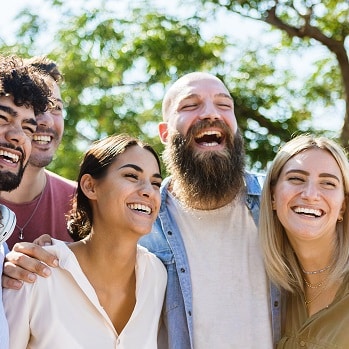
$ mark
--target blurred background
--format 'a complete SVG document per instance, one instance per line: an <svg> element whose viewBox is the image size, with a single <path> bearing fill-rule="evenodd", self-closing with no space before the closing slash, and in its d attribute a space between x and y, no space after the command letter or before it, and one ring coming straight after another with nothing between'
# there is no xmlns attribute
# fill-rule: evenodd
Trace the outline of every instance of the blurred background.
<svg viewBox="0 0 349 349"><path fill-rule="evenodd" d="M24 57L44 54L56 61L65 78L61 88L65 109L65 132L61 146L49 168L64 176L75 180L82 153L93 140L115 133L127 132L151 142L161 154L163 148L157 134L157 124L161 119L161 101L168 86L183 74L193 71L208 71L220 77L228 87L235 101L235 113L245 139L249 169L263 172L279 147L296 134L309 132L326 135L337 140L345 147L349 147L349 2L345 0L252 1L208 0L136 0L132 1L110 0L11 0L0 13L0 49L2 54L14 53Z"/></svg>

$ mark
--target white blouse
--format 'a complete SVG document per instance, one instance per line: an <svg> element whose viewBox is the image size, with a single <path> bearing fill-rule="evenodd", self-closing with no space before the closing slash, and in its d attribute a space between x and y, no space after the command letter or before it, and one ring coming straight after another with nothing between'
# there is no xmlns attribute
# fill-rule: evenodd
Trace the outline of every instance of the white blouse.
<svg viewBox="0 0 349 349"><path fill-rule="evenodd" d="M136 304L130 319L120 334L117 333L109 317L100 304L94 289L82 271L75 256L69 248L62 242L54 240L54 246L45 247L58 256L60 268L52 268L52 275L47 278L38 277L37 281L33 284L25 283L19 291L4 289L3 296L4 306L10 329L10 349L20 349L24 348L39 349L53 348L58 349L116 349L156 349L159 319L163 303L167 279L166 269L158 258L143 247L138 246L136 268Z"/></svg>
<svg viewBox="0 0 349 349"><path fill-rule="evenodd" d="M8 349L8 327L2 302L2 289L0 286L0 349ZM2 271L5 253L5 248L4 243L0 243L0 276L2 273Z"/></svg>

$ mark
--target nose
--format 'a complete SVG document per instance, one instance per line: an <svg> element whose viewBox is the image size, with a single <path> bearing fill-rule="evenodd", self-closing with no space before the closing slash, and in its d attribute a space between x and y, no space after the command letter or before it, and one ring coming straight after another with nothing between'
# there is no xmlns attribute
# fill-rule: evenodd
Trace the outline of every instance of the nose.
<svg viewBox="0 0 349 349"><path fill-rule="evenodd" d="M204 106L202 112L199 116L201 120L207 119L216 120L221 119L221 116L215 105L211 102L207 102Z"/></svg>
<svg viewBox="0 0 349 349"><path fill-rule="evenodd" d="M301 195L303 199L308 200L315 200L319 199L319 191L315 183L309 182L307 182L303 189L303 190Z"/></svg>
<svg viewBox="0 0 349 349"><path fill-rule="evenodd" d="M36 118L38 126L44 127L46 128L50 128L53 126L54 122L53 118L50 112L48 111L45 112L36 116Z"/></svg>
<svg viewBox="0 0 349 349"><path fill-rule="evenodd" d="M152 184L150 182L146 181L144 181L141 186L140 191L141 196L147 197L148 198L152 196L152 195L155 191Z"/></svg>
<svg viewBox="0 0 349 349"><path fill-rule="evenodd" d="M13 126L9 129L8 129L5 135L6 139L9 143L17 145L21 145L23 144L31 138L24 132L24 131L21 126Z"/></svg>

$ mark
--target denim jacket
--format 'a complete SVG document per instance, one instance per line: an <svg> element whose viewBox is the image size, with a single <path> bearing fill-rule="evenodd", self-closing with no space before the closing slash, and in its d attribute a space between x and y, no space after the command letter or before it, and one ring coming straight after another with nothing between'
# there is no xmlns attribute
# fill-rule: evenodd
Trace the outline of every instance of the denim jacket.
<svg viewBox="0 0 349 349"><path fill-rule="evenodd" d="M168 349L193 349L192 295L190 272L189 265L183 241L175 220L170 215L166 206L166 202L170 178L166 178L161 189L161 196L162 202L158 218L154 224L152 232L140 240L140 244L146 247L160 258L166 267L168 274L168 281L163 312L164 322L167 329L168 345ZM261 182L262 178L249 173L245 173L245 179L247 191L246 200L246 204L250 210L256 224L258 223L259 211L259 198L261 191ZM273 330L273 338L274 346L279 339L281 329L280 310L280 292L275 286L271 284L270 289L270 299Z"/></svg>

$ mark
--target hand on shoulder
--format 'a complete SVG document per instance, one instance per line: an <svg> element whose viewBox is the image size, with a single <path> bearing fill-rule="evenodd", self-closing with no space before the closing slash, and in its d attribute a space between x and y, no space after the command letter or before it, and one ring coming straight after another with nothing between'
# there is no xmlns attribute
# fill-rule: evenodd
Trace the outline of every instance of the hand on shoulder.
<svg viewBox="0 0 349 349"><path fill-rule="evenodd" d="M12 250L6 256L3 270L2 281L2 285L4 288L19 289L22 287L23 282L35 282L37 275L44 277L50 276L51 272L50 267L58 267L58 262L57 257L47 251L41 246L35 243L24 242L15 244ZM42 236L36 240L43 238L40 242L44 244L48 242L47 236Z"/></svg>

